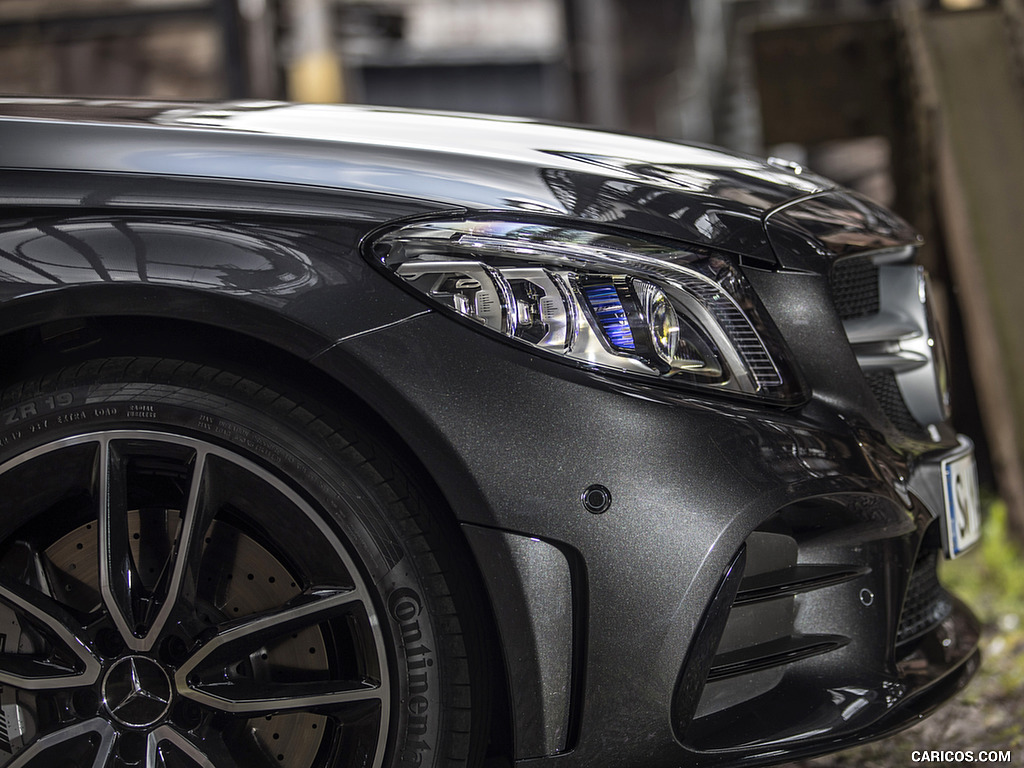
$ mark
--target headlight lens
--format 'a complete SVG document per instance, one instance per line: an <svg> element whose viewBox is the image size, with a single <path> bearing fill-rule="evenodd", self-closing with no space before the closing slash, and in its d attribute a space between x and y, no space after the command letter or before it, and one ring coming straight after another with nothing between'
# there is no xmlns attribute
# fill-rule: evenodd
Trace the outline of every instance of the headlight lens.
<svg viewBox="0 0 1024 768"><path fill-rule="evenodd" d="M782 346L746 282L730 258L698 248L676 249L642 240L544 224L489 221L444 221L404 225L378 236L368 245L373 258L429 300L487 329L537 350L595 368L784 402L795 402L799 394Z"/></svg>

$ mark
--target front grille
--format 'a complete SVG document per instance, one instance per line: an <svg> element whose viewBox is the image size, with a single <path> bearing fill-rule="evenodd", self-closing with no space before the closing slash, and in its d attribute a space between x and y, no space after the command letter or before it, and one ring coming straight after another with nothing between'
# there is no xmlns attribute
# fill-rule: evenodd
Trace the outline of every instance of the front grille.
<svg viewBox="0 0 1024 768"><path fill-rule="evenodd" d="M879 275L878 266L869 258L862 257L842 260L836 263L831 271L830 283L833 300L840 317L844 320L875 314L879 311Z"/></svg>
<svg viewBox="0 0 1024 768"><path fill-rule="evenodd" d="M912 440L929 441L926 425L943 419L941 404L920 387L914 388L913 411L908 405L904 387L909 382L902 377L919 374L906 368L908 351L921 360L920 365L930 365L934 373L941 356L931 362L930 353L921 358L920 341L932 334L929 309L922 305L922 292L926 284L921 268L911 263L909 253L895 258L891 255L867 254L836 261L830 274L830 287L834 304L848 334L853 350L862 366L869 386L884 413L899 432Z"/></svg>
<svg viewBox="0 0 1024 768"><path fill-rule="evenodd" d="M949 616L953 607L949 594L945 591L938 580L937 570L938 552L931 551L919 558L910 577L896 640L897 644L902 644L924 633Z"/></svg>
<svg viewBox="0 0 1024 768"><path fill-rule="evenodd" d="M928 434L910 413L892 371L873 371L865 374L868 384L884 413L898 430L909 437L920 440L928 440Z"/></svg>

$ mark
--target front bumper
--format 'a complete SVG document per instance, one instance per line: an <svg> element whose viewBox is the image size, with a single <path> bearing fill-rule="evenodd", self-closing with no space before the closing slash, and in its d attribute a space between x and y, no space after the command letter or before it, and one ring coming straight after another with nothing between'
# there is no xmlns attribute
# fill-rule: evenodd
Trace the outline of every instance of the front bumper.
<svg viewBox="0 0 1024 768"><path fill-rule="evenodd" d="M727 572L697 632L681 674L672 713L678 739L705 764L729 763L760 764L811 756L879 737L911 725L962 688L977 670L979 625L966 607L942 589L936 575L938 533L929 513L918 516L919 531L887 537L883 506L860 497L852 516L837 523L842 500L815 499L815 521L805 515L809 508L783 510L751 535ZM838 524L818 526L830 518Z"/></svg>
<svg viewBox="0 0 1024 768"><path fill-rule="evenodd" d="M977 642L979 628L976 620L965 606L957 601L950 615L921 639L918 648L898 663L899 673L894 679L875 674L875 684L868 688L862 672L856 685L823 688L824 679L806 678L785 690L793 706L780 708L767 699L758 705L759 711L753 720L743 719L738 712L703 727L702 739L742 740L745 734L772 733L770 737L737 744L731 748L700 750L691 747L694 764L709 765L742 763L746 765L769 764L815 756L885 737L917 723L963 689L978 670L980 659ZM794 709L802 716L794 721ZM837 676L833 670L829 675L834 681ZM749 716L753 707L743 713Z"/></svg>
<svg viewBox="0 0 1024 768"><path fill-rule="evenodd" d="M518 765L669 767L722 762L768 763L832 750L906 726L963 685L976 668L977 625L957 603L939 623L895 646L905 599L918 558L939 546L934 514L911 491L912 468L874 431L849 423L815 400L795 413L688 399L619 385L503 345L432 313L344 343L318 361L331 373L363 387L358 393L388 419L433 476L462 526L502 532L476 554L498 618L514 610L534 627L549 627L545 612L573 630L556 641L550 632L501 632L512 702L545 702L541 710L513 712ZM747 557L746 577L805 565L842 572L826 585L738 606L721 583L740 551ZM827 651L795 654L787 664L719 670L713 689L704 683L721 653L739 654L720 663L743 661L742 641L719 649L717 637L744 636L727 625L763 629L754 640L786 648L785 639L828 636ZM597 482L611 490L609 511L593 515L580 504L580 492ZM567 582L570 587L539 595L515 585ZM688 669L697 669L693 691L684 691ZM708 616L716 611L725 616L709 633ZM535 539L545 550L524 554ZM502 538L518 542L495 552Z"/></svg>

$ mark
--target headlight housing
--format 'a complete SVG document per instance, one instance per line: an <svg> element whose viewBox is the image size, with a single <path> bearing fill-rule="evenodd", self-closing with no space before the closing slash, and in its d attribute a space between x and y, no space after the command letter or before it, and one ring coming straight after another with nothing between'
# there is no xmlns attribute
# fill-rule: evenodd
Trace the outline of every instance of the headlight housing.
<svg viewBox="0 0 1024 768"><path fill-rule="evenodd" d="M699 247L676 248L634 238L541 223L463 220L406 224L378 235L368 243L371 257L435 305L488 330L540 352L595 369L785 403L796 402L800 393L782 344L745 279L731 258Z"/></svg>

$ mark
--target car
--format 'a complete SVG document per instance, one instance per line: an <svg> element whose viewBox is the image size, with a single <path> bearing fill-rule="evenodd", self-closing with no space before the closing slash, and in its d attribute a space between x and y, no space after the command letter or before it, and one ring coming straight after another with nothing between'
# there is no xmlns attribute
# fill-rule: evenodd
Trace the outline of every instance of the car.
<svg viewBox="0 0 1024 768"><path fill-rule="evenodd" d="M926 274L913 260L921 238L897 215L792 163L736 155L718 149L518 119L347 106L259 102L212 104L10 98L0 100L0 389L0 763L7 766L396 766L549 768L769 764L840 749L908 727L962 689L979 667L977 619L937 580L937 561L963 553L978 537L977 473L972 443L951 427L946 363Z"/></svg>

